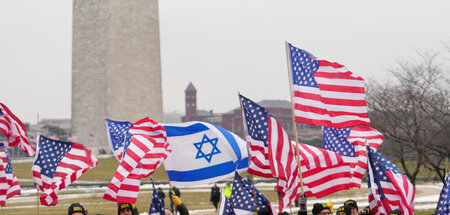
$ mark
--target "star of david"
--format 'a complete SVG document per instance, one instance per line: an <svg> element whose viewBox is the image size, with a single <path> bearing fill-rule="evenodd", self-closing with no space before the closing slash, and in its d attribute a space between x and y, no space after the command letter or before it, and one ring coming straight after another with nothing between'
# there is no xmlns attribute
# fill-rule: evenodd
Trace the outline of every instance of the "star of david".
<svg viewBox="0 0 450 215"><path fill-rule="evenodd" d="M210 164L213 155L221 153L221 152L217 147L218 138L215 138L211 139L205 135L203 137L201 142L195 143L194 144L194 145L198 150L196 157L196 159L203 158L205 158ZM210 143L212 147L211 151L208 153L203 152L202 149L204 143Z"/></svg>

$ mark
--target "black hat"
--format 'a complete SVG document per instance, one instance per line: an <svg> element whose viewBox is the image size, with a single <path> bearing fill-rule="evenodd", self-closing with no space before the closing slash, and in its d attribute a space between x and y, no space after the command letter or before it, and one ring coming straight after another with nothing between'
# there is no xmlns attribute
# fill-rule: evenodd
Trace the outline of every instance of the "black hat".
<svg viewBox="0 0 450 215"><path fill-rule="evenodd" d="M355 200L350 199L348 200L343 204L345 205L354 206L358 212L358 208L357 203Z"/></svg>
<svg viewBox="0 0 450 215"><path fill-rule="evenodd" d="M365 206L367 207L364 207L362 211L361 210L360 215L371 215L370 206Z"/></svg>
<svg viewBox="0 0 450 215"><path fill-rule="evenodd" d="M331 211L330 207L326 204L320 203L315 203L313 206L313 207L312 211L313 215L318 215L322 210L327 209Z"/></svg>
<svg viewBox="0 0 450 215"><path fill-rule="evenodd" d="M351 215L351 210L350 206L346 205L342 205L344 206L339 207L336 212L336 214L339 212L343 212L347 215Z"/></svg>
<svg viewBox="0 0 450 215"><path fill-rule="evenodd" d="M68 211L68 215L72 215L74 213L82 213L83 215L87 215L86 214L84 207L81 204L77 203L73 203L69 206Z"/></svg>
<svg viewBox="0 0 450 215"><path fill-rule="evenodd" d="M402 211L398 209L396 209L394 210L389 212L388 215L402 215Z"/></svg>
<svg viewBox="0 0 450 215"><path fill-rule="evenodd" d="M118 214L120 214L120 211L126 209L131 209L129 210L133 211L133 207L131 203L122 203L118 205Z"/></svg>

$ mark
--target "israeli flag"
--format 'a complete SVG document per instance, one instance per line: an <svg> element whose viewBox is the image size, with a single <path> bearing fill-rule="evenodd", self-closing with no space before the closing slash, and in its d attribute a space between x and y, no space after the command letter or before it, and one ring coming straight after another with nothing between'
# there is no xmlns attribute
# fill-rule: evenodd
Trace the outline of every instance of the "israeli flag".
<svg viewBox="0 0 450 215"><path fill-rule="evenodd" d="M242 172L248 168L248 156L246 142L234 134L218 126L203 122L195 122L190 122L171 124L163 124L164 128L166 129L168 140L172 148L172 152L164 162L164 166L168 174L172 186L193 186L216 182L229 177L233 177L235 171Z"/></svg>

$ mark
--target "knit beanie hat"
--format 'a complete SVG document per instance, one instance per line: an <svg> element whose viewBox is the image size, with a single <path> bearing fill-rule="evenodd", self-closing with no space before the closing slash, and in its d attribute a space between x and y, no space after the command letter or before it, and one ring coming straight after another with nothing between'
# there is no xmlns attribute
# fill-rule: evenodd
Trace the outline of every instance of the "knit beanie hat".
<svg viewBox="0 0 450 215"><path fill-rule="evenodd" d="M313 206L313 207L312 211L313 215L318 215L322 210L326 209L330 210L331 213L331 210L327 204L319 203L315 203Z"/></svg>
<svg viewBox="0 0 450 215"><path fill-rule="evenodd" d="M402 215L402 211L398 209L396 209L394 210L389 212L388 215Z"/></svg>
<svg viewBox="0 0 450 215"><path fill-rule="evenodd" d="M358 208L357 203L355 200L350 199L348 200L344 203L344 205L348 205L351 206L351 205L355 207L358 212Z"/></svg>
<svg viewBox="0 0 450 215"><path fill-rule="evenodd" d="M118 214L120 214L120 211L126 209L130 209L130 211L133 211L133 207L131 203L122 203L118 205Z"/></svg>
<svg viewBox="0 0 450 215"><path fill-rule="evenodd" d="M77 203L73 203L69 206L68 211L68 215L72 215L74 213L82 213L83 215L87 215L86 214L84 207L81 204Z"/></svg>
<svg viewBox="0 0 450 215"><path fill-rule="evenodd" d="M339 207L336 212L337 215L339 212L343 212L347 215L351 215L351 210L350 206L346 205L342 205L344 206Z"/></svg>

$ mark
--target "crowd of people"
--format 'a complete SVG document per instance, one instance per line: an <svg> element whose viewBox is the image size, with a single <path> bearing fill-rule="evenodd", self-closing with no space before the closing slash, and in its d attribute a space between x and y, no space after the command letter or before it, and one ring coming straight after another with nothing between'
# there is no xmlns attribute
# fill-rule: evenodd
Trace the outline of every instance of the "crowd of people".
<svg viewBox="0 0 450 215"><path fill-rule="evenodd" d="M350 199L345 201L343 205L339 207L334 211L333 204L331 203L315 203L311 212L314 215L330 215L334 213L336 215L372 215L369 205L359 211L357 201ZM169 210L167 207L164 214L169 215L175 215L179 212L179 215L189 215L189 212L186 206L180 199L181 194L178 188L174 186L169 191L169 196L171 205ZM118 204L118 215L138 215L139 213L135 204L129 203ZM80 203L72 203L68 209L68 215L87 215L87 211ZM211 195L210 199L217 212L218 208L218 203L220 200L221 192L216 183L211 189ZM307 215L308 213L306 205L306 196L302 195L298 201L299 208L298 215ZM232 187L228 181L223 191L226 198L230 198ZM258 215L270 215L271 213L269 208L258 211ZM389 215L402 215L402 211L396 209L387 213ZM163 208L165 195L161 188L158 188L158 193L163 203ZM287 211L279 214L282 215L288 215Z"/></svg>

